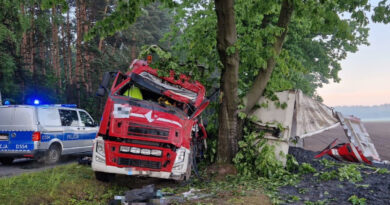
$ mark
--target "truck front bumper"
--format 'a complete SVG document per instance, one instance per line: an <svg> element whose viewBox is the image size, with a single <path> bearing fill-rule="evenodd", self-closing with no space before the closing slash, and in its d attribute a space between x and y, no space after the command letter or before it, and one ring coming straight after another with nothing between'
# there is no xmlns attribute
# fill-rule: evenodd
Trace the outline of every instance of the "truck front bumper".
<svg viewBox="0 0 390 205"><path fill-rule="evenodd" d="M186 156L179 163L176 157L176 159L171 172L163 171L159 171L139 170L134 167L118 167L110 165L107 165L106 161L106 157L100 152L96 151L97 149L98 143L104 146L104 141L100 136L94 140L94 146L92 158L92 170L97 172L101 172L117 174L130 175L146 176L151 177L169 179L180 179L181 176L186 173L189 157L190 151L184 148L180 148L177 152L183 152L183 156Z"/></svg>

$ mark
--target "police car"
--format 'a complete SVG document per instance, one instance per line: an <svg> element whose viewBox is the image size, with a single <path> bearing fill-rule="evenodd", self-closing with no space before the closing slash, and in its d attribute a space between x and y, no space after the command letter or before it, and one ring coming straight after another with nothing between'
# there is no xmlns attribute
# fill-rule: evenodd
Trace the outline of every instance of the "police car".
<svg viewBox="0 0 390 205"><path fill-rule="evenodd" d="M60 159L61 155L91 153L92 151L92 141L95 137L98 130L98 125L85 110L79 109L74 105L8 105L4 106L0 106L0 162L3 164L11 164L15 158L34 158L49 164L57 162Z"/></svg>

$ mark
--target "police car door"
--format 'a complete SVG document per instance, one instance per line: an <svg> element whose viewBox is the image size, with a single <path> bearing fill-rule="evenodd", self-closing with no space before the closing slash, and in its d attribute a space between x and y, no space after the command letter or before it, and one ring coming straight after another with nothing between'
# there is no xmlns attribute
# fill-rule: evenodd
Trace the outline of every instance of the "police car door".
<svg viewBox="0 0 390 205"><path fill-rule="evenodd" d="M64 128L63 150L63 154L68 154L80 152L80 149L82 149L82 145L80 145L79 139L81 133L78 114L76 110L68 109L59 109L60 116L62 125Z"/></svg>
<svg viewBox="0 0 390 205"><path fill-rule="evenodd" d="M93 142L92 141L96 136L96 134L98 130L98 128L93 120L87 112L80 110L79 109L79 113L81 121L81 130L82 134L80 142L85 148L84 148L86 152L91 151L92 151L92 146Z"/></svg>

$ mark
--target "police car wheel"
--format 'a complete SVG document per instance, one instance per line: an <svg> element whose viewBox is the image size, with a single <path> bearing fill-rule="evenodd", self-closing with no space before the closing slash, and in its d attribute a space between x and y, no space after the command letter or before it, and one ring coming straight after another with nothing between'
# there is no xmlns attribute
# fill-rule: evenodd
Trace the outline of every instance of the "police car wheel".
<svg viewBox="0 0 390 205"><path fill-rule="evenodd" d="M53 164L59 161L61 154L61 150L59 146L55 145L51 145L49 149L46 154L45 159L45 163L48 164Z"/></svg>
<svg viewBox="0 0 390 205"><path fill-rule="evenodd" d="M14 158L8 157L4 157L6 158L0 158L0 162L4 165L9 165L13 163Z"/></svg>

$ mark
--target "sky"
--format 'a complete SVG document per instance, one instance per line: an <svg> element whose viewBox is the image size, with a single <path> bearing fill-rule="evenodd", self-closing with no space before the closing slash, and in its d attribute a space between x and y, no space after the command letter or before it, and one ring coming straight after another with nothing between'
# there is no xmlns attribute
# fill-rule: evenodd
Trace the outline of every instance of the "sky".
<svg viewBox="0 0 390 205"><path fill-rule="evenodd" d="M356 105L371 105L390 104L390 24L384 24L370 23L369 26L370 30L368 40L370 44L369 46L360 46L358 51L355 53L349 53L346 59L341 62L342 70L338 73L341 79L341 83L333 83L327 84L317 90L319 95L324 99L324 103L329 106Z"/></svg>

